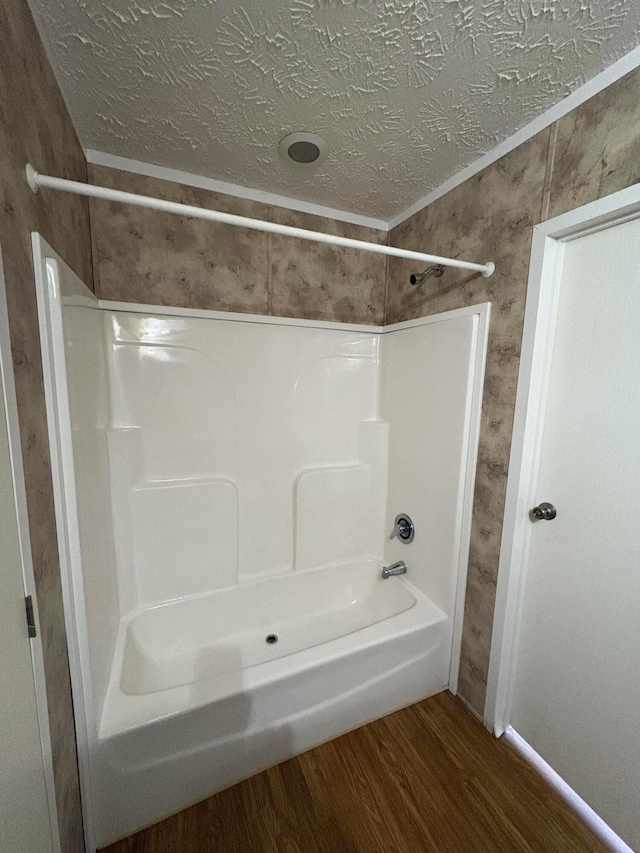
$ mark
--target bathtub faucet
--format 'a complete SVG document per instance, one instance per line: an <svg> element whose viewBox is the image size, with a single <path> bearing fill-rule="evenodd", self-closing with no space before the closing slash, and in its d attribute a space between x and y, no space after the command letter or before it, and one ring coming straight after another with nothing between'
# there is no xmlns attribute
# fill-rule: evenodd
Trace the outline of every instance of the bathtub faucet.
<svg viewBox="0 0 640 853"><path fill-rule="evenodd" d="M392 576L404 574L407 572L407 567L404 561L399 561L387 567L383 567L381 575L384 580Z"/></svg>

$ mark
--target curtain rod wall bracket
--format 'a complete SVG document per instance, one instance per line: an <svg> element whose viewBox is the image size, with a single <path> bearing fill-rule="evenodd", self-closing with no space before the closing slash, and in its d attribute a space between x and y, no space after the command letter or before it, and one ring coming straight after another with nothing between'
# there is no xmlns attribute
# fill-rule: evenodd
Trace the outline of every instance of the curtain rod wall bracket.
<svg viewBox="0 0 640 853"><path fill-rule="evenodd" d="M447 258L395 247L353 239L241 216L109 188L40 174L28 163L25 172L27 182L34 193L41 187L103 200L132 205L182 216L201 219L321 243L434 264L479 272L485 277L491 276L496 268L493 262L482 264Z"/></svg>
<svg viewBox="0 0 640 853"><path fill-rule="evenodd" d="M33 193L37 193L39 188L38 177L38 173L31 164L27 164L25 171L26 178L27 182Z"/></svg>

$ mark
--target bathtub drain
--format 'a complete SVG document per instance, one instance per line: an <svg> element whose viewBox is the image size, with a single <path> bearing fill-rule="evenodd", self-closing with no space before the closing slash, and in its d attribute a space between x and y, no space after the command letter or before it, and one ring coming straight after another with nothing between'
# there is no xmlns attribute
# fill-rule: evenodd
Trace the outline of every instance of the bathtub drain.
<svg viewBox="0 0 640 853"><path fill-rule="evenodd" d="M274 644L278 642L278 636L275 634L268 634L266 637L266 643L269 644Z"/></svg>

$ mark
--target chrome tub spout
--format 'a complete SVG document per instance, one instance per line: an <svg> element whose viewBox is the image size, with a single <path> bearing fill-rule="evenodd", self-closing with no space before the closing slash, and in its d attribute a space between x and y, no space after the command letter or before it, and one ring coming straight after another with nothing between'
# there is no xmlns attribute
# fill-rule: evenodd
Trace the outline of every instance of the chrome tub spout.
<svg viewBox="0 0 640 853"><path fill-rule="evenodd" d="M407 567L404 561L399 561L387 567L383 567L381 575L384 580L392 576L404 574L407 572Z"/></svg>

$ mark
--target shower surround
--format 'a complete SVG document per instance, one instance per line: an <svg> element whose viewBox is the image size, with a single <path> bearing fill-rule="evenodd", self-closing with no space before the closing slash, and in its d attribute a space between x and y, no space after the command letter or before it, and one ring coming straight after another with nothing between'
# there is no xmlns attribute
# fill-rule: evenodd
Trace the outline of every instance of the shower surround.
<svg viewBox="0 0 640 853"><path fill-rule="evenodd" d="M88 835L102 846L315 744L456 683L488 314L488 305L383 328L100 302L37 236L34 241L54 464L72 665ZM409 546L389 537L397 513L409 512L416 526L416 538ZM382 579L381 567L402 558L409 565L407 576Z"/></svg>

